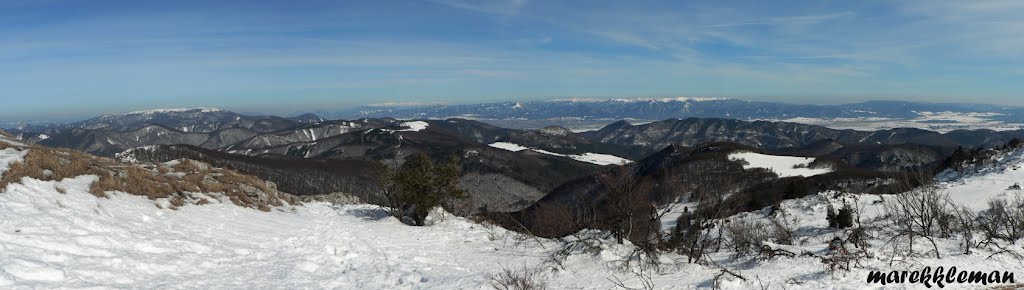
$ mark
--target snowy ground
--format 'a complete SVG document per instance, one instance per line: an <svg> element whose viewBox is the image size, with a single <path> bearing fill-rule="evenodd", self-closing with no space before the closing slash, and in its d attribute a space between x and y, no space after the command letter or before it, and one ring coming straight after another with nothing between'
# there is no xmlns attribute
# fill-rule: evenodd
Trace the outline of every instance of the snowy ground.
<svg viewBox="0 0 1024 290"><path fill-rule="evenodd" d="M585 162L600 165L620 165L632 162L633 161L612 155L595 153L586 153L573 155L569 154L563 154L540 149L535 149L508 142L497 142L489 144L490 147L516 152L526 150L530 150L543 154L568 158L583 162Z"/></svg>
<svg viewBox="0 0 1024 290"><path fill-rule="evenodd" d="M376 207L363 205L339 207L318 203L267 213L226 204L184 207L178 210L160 209L143 197L117 194L108 199L94 197L86 192L95 176L84 176L60 182L26 181L22 184L12 184L0 197L0 277L0 288L162 288L240 289L257 288L297 289L310 288L362 289L481 289L487 286L487 274L498 272L503 267L514 269L554 267L544 263L555 243L546 240L518 239L519 235L450 216L428 227L411 227L389 218ZM618 275L628 282L630 274L608 268L619 258L610 250L604 255L581 255L570 258L565 269L557 272L544 271L556 289L602 289L614 287L606 277ZM665 277L661 282L679 289L689 288L683 282L674 282ZM62 188L67 194L59 193L56 188Z"/></svg>
<svg viewBox="0 0 1024 290"><path fill-rule="evenodd" d="M617 278L633 288L641 285L631 272L617 269L628 246L606 246L602 253L580 253L570 256L560 268L547 259L559 243L551 240L526 238L518 234L449 216L426 227L409 227L387 216L375 206L359 205L338 207L325 203L313 203L266 212L242 208L226 203L185 207L175 210L156 208L153 201L137 196L114 194L109 198L97 198L86 192L96 176L84 176L53 183L27 179L0 192L0 288L162 288L241 289L262 288L285 289L488 289L487 274L497 273L502 268L540 270L552 289L615 289L610 279ZM761 289L762 284L771 289L859 289L880 287L864 283L869 270L917 269L924 266L956 266L974 271L1011 271L1024 275L1024 263L1006 254L986 258L993 252L981 250L972 255L957 255L957 239L939 240L945 258L919 257L890 265L892 254L884 250L884 241L873 242L877 255L849 272L829 274L817 257L775 258L761 261L750 257L735 258L728 251L711 255L715 262L747 278L747 282L725 276L719 286L728 289ZM827 204L841 205L843 199L864 208L863 220L869 221L881 214L880 196L823 194L782 202L782 213L769 215L766 211L743 214L729 219L765 220L775 215L797 230L796 244L783 247L792 251L825 254L828 241L839 232L828 228L824 217ZM652 280L657 289L712 288L717 267L687 263L685 256L665 254ZM989 173L952 179L944 185L956 200L977 202L992 195L976 185L991 184L995 190L1016 176ZM1008 171L1024 162L1021 153L1001 158ZM0 158L14 159L21 151L0 150ZM888 288L924 288L920 285L889 284Z"/></svg>
<svg viewBox="0 0 1024 290"><path fill-rule="evenodd" d="M22 161L26 153L25 151L17 150L13 148L8 148L0 150L0 177L9 167L10 163Z"/></svg>
<svg viewBox="0 0 1024 290"><path fill-rule="evenodd" d="M1024 185L1024 149L1006 154L1001 154L994 157L994 165L980 168L976 171L970 170L966 173L959 173L948 171L939 175L940 185L950 196L954 202L977 210L986 209L988 200L995 199L1013 200L1016 195L1023 195L1024 191L1010 189L1014 185Z"/></svg>
<svg viewBox="0 0 1024 290"><path fill-rule="evenodd" d="M744 160L749 164L743 165L744 169L755 168L763 168L768 169L774 172L781 178L797 176L802 176L806 177L829 173L834 169L826 168L808 168L809 164L816 158L808 157L778 156L772 155L768 155L750 152L738 152L733 153L728 156L730 160Z"/></svg>

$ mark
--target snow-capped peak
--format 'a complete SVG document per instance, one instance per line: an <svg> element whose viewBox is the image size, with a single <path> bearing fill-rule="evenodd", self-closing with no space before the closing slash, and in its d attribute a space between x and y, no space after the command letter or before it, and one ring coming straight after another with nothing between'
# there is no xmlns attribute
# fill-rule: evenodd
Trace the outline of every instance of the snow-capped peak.
<svg viewBox="0 0 1024 290"><path fill-rule="evenodd" d="M178 112L185 112L194 111L198 110L198 111L203 113L214 112L219 112L223 110L216 108L201 107L199 108L174 108L156 109L136 111L126 113L126 115L147 114L171 113Z"/></svg>

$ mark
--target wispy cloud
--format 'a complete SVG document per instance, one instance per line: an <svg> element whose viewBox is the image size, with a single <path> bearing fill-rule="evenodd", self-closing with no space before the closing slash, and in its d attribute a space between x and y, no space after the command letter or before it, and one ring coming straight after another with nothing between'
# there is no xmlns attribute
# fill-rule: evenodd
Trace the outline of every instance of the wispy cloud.
<svg viewBox="0 0 1024 290"><path fill-rule="evenodd" d="M527 0L445 0L427 0L427 1L455 8L491 14L504 15L516 15L527 4Z"/></svg>
<svg viewBox="0 0 1024 290"><path fill-rule="evenodd" d="M733 27L746 26L790 26L797 25L802 26L819 24L831 20L846 17L854 16L856 13L849 11L844 11L844 12L820 14L816 15L787 16L785 17L772 17L760 19L756 19L739 22L712 24L703 26L709 28Z"/></svg>

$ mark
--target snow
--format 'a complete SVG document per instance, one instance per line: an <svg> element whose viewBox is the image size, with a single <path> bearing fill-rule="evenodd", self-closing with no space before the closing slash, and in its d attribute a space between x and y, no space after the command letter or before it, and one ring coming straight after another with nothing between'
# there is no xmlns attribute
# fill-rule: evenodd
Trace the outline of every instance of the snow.
<svg viewBox="0 0 1024 290"><path fill-rule="evenodd" d="M179 112L185 112L195 110L199 110L204 113L213 112L219 112L224 110L216 108L199 107L201 108L174 108L156 109L135 111L127 113L125 115L146 114L170 113Z"/></svg>
<svg viewBox="0 0 1024 290"><path fill-rule="evenodd" d="M325 203L309 203L304 206L266 212L238 207L228 203L183 207L177 210L161 209L144 197L115 193L109 198L97 198L86 192L97 176L83 176L58 182L26 179L23 184L12 184L0 197L0 288L97 288L310 289L482 289L488 285L486 274L497 273L502 268L539 267L554 246L551 240L526 240L502 229L478 224L436 211L428 227L407 226L386 215L377 206L359 205L338 207ZM619 273L604 264L615 262L617 250L611 248L606 254L570 257L564 271L548 273L555 288L613 288L609 280L594 278L621 275L627 282L629 273ZM668 285L673 282L667 277L661 280Z"/></svg>
<svg viewBox="0 0 1024 290"><path fill-rule="evenodd" d="M540 149L534 149L508 142L497 142L489 144L488 146L514 152L519 152L525 150L530 150L543 154L568 158L583 162L601 165L618 165L627 164L631 162L630 160L619 157L613 155L593 153L585 153L576 155L562 154Z"/></svg>
<svg viewBox="0 0 1024 290"><path fill-rule="evenodd" d="M18 140L10 138L7 137L2 134L0 134L0 142L3 142L11 145L24 147L26 145Z"/></svg>
<svg viewBox="0 0 1024 290"><path fill-rule="evenodd" d="M334 206L324 202L263 212L226 203L183 207L177 210L161 209L144 197L112 192L110 198L96 198L87 192L97 176L82 176L57 182L26 179L0 191L0 288L29 289L78 288L327 289L484 289L489 286L487 275L499 272L501 268L539 270L551 289L614 289L613 277L634 288L641 285L631 272L616 268L632 246L604 243L598 253L572 253L559 267L548 258L559 249L559 241L533 238L435 211L427 227L409 227L387 216L377 206L363 205ZM767 258L739 257L728 251L709 254L714 263L747 277L747 282L725 276L718 286L724 289L761 289L761 285L770 285L769 289L856 289L881 287L863 282L869 271L915 270L925 266L953 266L972 271L1024 271L1021 261L1007 254L993 255L997 249L976 248L974 255L959 254L957 238L936 239L944 258L924 255L890 265L893 256L881 235L871 240L874 255L858 263L852 271L828 275L819 257L807 256ZM883 212L883 203L891 198L875 195L829 192L781 202L778 211L761 210L728 218L732 221L745 220L766 222L775 217L795 230L794 245L771 245L797 253L826 256L828 240L843 233L828 227L824 216L828 205L839 206L845 201L864 209L860 220L871 225ZM1024 154L1020 151L997 157L998 165L960 176L947 172L940 186L949 191L957 203L979 203L988 185L994 190L1022 177L1017 169L1024 164ZM718 266L687 263L687 258L673 252L660 255L661 265L651 278L656 289L713 289ZM0 151L0 160L10 160L23 152L10 149ZM924 288L914 284L889 284L891 288ZM952 290L971 285L948 284ZM1020 245L1009 245L1011 250L1022 251ZM583 231L582 236L595 236L595 232Z"/></svg>
<svg viewBox="0 0 1024 290"><path fill-rule="evenodd" d="M988 166L961 174L951 171L946 171L939 175L939 184L955 203L964 205L975 210L987 209L989 199L996 199L1013 200L1016 195L1024 194L1023 190L1011 190L1010 187L1016 184L1024 185L1024 150L1018 150L995 157L994 165Z"/></svg>
<svg viewBox="0 0 1024 290"><path fill-rule="evenodd" d="M406 127L407 129L398 130L396 131L403 132L401 131L415 132L420 131L426 129L429 125L427 122L423 121L412 121L408 122L404 122L400 124L402 127Z"/></svg>
<svg viewBox="0 0 1024 290"><path fill-rule="evenodd" d="M576 160L589 163L600 165L618 165L627 164L631 162L630 160L619 157L613 155L593 153L587 153L576 155L562 155Z"/></svg>
<svg viewBox="0 0 1024 290"><path fill-rule="evenodd" d="M815 160L815 158L807 157L778 156L762 154L750 152L737 152L728 155L730 160L745 160L748 164L743 165L744 169L757 168L763 168L768 169L774 172L781 178L797 176L807 177L829 173L834 170L830 168L808 168L808 165Z"/></svg>
<svg viewBox="0 0 1024 290"><path fill-rule="evenodd" d="M509 151L516 152L522 151L524 150L528 150L529 148L527 147L512 143L506 142L495 142L488 145L492 147Z"/></svg>
<svg viewBox="0 0 1024 290"><path fill-rule="evenodd" d="M42 141L51 138L49 135L44 134L40 134L36 137L38 139L36 140Z"/></svg>
<svg viewBox="0 0 1024 290"><path fill-rule="evenodd" d="M8 169L11 163L18 162L23 162L24 158L27 153L27 150L19 150L12 148L8 148L0 150L0 177Z"/></svg>

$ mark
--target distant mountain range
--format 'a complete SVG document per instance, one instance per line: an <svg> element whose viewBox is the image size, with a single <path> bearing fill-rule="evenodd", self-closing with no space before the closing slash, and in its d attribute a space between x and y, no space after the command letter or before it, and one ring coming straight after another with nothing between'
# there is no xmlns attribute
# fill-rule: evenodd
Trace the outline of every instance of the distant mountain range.
<svg viewBox="0 0 1024 290"><path fill-rule="evenodd" d="M822 125L842 125L846 127L861 129L879 129L903 127L914 127L939 131L949 131L957 129L998 128L1020 128L1019 124L1024 123L1024 108L998 105L952 103L931 103L892 101L875 101L837 105L812 105L711 98L637 98L633 99L570 99L547 101L509 102L455 105L427 105L419 106L397 105L372 105L339 112L321 111L316 114L330 118L347 118L351 119L381 117L417 119L433 119L462 118L478 120L509 128L539 128L550 125L556 125L578 129L592 129L619 120L653 121L674 118L725 118L743 120L781 120Z"/></svg>
<svg viewBox="0 0 1024 290"><path fill-rule="evenodd" d="M378 160L412 152L454 151L475 148L479 151L497 150L486 145L499 142L535 149L530 151L559 155L603 154L636 160L671 145L695 146L711 142L733 142L772 151L793 151L816 147L811 153L824 154L852 146L890 146L910 144L934 148L939 155L947 154L957 147L993 147L1024 135L1024 130L953 130L946 133L912 128L869 130L838 129L791 122L753 121L719 118L672 118L654 121L616 121L597 130L578 133L560 126L548 126L532 130L504 128L476 120L452 118L442 120L421 118L422 128L407 130L409 122L387 117L331 121L311 113L289 118L270 116L249 116L219 109L202 108L140 111L119 115L106 115L82 121L58 125L24 126L10 132L24 140L50 146L72 148L107 157L132 148L154 145L189 145L229 153L248 155L278 155L318 159L364 158ZM650 118L670 114L654 112L684 104L692 114L709 114L709 108L741 108L740 104L756 104L743 101L710 99L659 99L655 100L564 101L543 102L548 105L580 108L591 106L593 113L586 116L626 116L625 107L651 111ZM1011 120L1013 108L976 105L898 103L872 102L854 105L832 106L805 106L848 116L875 115L893 117L910 116L919 110L957 109L961 113L1003 110L990 117ZM511 104L510 111L529 110L554 116L556 110L533 103ZM781 106L746 111L761 117L772 116L767 112L787 110ZM490 112L490 117L509 116L499 109L477 109L481 112ZM436 110L461 110L469 107L453 106ZM816 113L809 110L802 113L806 116Z"/></svg>

